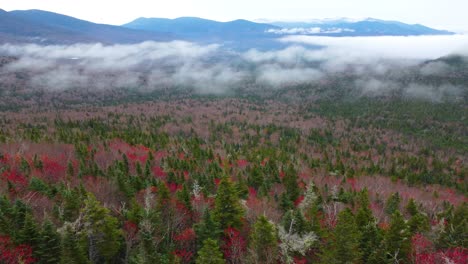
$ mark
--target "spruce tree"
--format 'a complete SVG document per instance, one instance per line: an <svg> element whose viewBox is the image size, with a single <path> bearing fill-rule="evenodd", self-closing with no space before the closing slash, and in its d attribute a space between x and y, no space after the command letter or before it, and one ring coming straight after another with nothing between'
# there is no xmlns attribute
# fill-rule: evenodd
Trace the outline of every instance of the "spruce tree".
<svg viewBox="0 0 468 264"><path fill-rule="evenodd" d="M223 260L223 255L216 240L211 239L207 239L203 242L203 246L198 252L198 256L196 259L196 264L222 264L226 263L224 259Z"/></svg>

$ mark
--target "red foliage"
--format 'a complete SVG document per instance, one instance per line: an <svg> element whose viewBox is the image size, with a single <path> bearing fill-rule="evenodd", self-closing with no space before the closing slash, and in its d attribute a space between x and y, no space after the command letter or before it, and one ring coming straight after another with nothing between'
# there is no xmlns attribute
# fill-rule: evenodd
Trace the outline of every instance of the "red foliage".
<svg viewBox="0 0 468 264"><path fill-rule="evenodd" d="M296 207L304 200L304 196L303 195L299 196L294 202L294 204Z"/></svg>
<svg viewBox="0 0 468 264"><path fill-rule="evenodd" d="M306 264L307 262L306 258L302 257L294 257L294 264Z"/></svg>
<svg viewBox="0 0 468 264"><path fill-rule="evenodd" d="M47 156L43 156L42 158L43 168L43 178L48 181L51 182L58 182L58 181L63 179L66 173L66 168L63 164L66 162L60 162Z"/></svg>
<svg viewBox="0 0 468 264"><path fill-rule="evenodd" d="M444 251L434 251L433 243L427 238L420 234L415 234L412 239L412 258L415 264L425 264L444 263L463 264L467 263L468 259L468 250L465 248L451 248Z"/></svg>
<svg viewBox="0 0 468 264"><path fill-rule="evenodd" d="M241 259L242 252L243 253L246 249L246 244L247 246L246 239L241 236L240 232L237 229L230 227L224 230L224 239L223 237L224 243L222 249L224 253L224 255L226 259L237 260Z"/></svg>
<svg viewBox="0 0 468 264"><path fill-rule="evenodd" d="M167 176L166 172L164 172L162 168L158 166L154 166L152 170L154 175L158 178L163 179L165 179Z"/></svg>
<svg viewBox="0 0 468 264"><path fill-rule="evenodd" d="M11 242L10 238L5 236L0 236L0 263L11 264L27 264L34 263L35 259L32 256L32 249L29 245L21 244L23 245L14 246Z"/></svg>
<svg viewBox="0 0 468 264"><path fill-rule="evenodd" d="M138 231L138 225L131 221L126 221L123 226L123 229L126 235L126 236L131 237L135 237Z"/></svg>
<svg viewBox="0 0 468 264"><path fill-rule="evenodd" d="M179 190L182 190L183 187L181 187L183 186L176 183L172 183L172 182L170 183L166 183L166 185L170 191L171 192L173 193Z"/></svg>
<svg viewBox="0 0 468 264"><path fill-rule="evenodd" d="M249 165L249 162L246 160L240 159L242 160L238 160L237 162L237 166L241 168L243 168Z"/></svg>
<svg viewBox="0 0 468 264"><path fill-rule="evenodd" d="M188 241L193 241L196 237L194 230L191 228L187 228L177 235L174 238L175 241L183 241L181 242Z"/></svg>
<svg viewBox="0 0 468 264"><path fill-rule="evenodd" d="M352 190L354 191L358 191L356 185L357 182L355 178L347 178L346 180L349 185L350 185Z"/></svg>
<svg viewBox="0 0 468 264"><path fill-rule="evenodd" d="M215 185L218 186L219 186L221 179L219 178L215 178L214 181Z"/></svg>
<svg viewBox="0 0 468 264"><path fill-rule="evenodd" d="M194 255L193 252L187 250L181 249L183 250L176 250L171 253L175 255L182 260L182 263L190 263L193 256Z"/></svg>
<svg viewBox="0 0 468 264"><path fill-rule="evenodd" d="M6 171L2 173L2 178L4 181L8 181L13 184L17 185L19 187L23 187L28 185L28 183L25 177L17 172L18 171Z"/></svg>

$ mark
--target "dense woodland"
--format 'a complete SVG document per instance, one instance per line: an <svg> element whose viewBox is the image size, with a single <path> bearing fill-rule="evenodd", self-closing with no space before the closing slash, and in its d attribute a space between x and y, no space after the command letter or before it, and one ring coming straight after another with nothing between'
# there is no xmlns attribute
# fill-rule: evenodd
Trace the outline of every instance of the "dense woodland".
<svg viewBox="0 0 468 264"><path fill-rule="evenodd" d="M287 101L201 96L193 99L131 100L115 105L85 104L67 108L45 109L27 108L0 112L0 263L327 263L467 263L468 208L467 109L463 103L432 103L421 101L360 99L348 102L321 100L306 104Z"/></svg>
<svg viewBox="0 0 468 264"><path fill-rule="evenodd" d="M327 76L319 83L286 85L272 88L245 79L244 85L220 94L204 94L189 87L159 87L155 89L97 89L90 87L60 90L32 87L29 81L31 72L1 71L0 96L0 264L29 263L193 263L199 264L220 263L407 263L423 264L440 263L468 263L468 112L467 67L457 66L459 70L443 76L421 76L411 69L378 77L401 84L401 88L386 94L365 94L355 86L357 75L351 72ZM433 88L448 82L465 90L445 95L434 90L435 97L416 98L405 96L405 86L416 81ZM15 57L0 57L0 67L16 61ZM460 63L455 57L446 59L447 63Z"/></svg>

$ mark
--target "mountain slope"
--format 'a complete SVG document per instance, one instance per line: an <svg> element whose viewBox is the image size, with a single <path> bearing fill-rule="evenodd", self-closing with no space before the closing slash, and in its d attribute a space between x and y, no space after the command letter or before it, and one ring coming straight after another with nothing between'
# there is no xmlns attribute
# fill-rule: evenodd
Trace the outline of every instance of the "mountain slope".
<svg viewBox="0 0 468 264"><path fill-rule="evenodd" d="M39 10L27 10L23 11L0 12L0 34L5 35L5 39L0 40L0 42L30 42L53 43L99 42L106 43L134 43L149 40L167 40L171 38L168 34L159 34L152 32L140 31L121 27L102 24L98 24L51 12Z"/></svg>

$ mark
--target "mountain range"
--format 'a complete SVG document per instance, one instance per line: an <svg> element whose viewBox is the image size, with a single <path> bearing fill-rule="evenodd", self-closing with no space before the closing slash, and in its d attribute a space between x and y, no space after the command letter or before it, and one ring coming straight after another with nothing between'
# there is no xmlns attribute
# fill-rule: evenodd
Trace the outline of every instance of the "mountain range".
<svg viewBox="0 0 468 264"><path fill-rule="evenodd" d="M281 22L259 23L241 19L227 22L222 22L194 17L182 17L174 19L158 18L140 18L120 26L99 24L56 13L39 10L12 11L8 12L0 9L0 43L70 44L81 42L87 43L100 42L105 44L126 43L136 43L144 41L168 41L177 39L205 43L220 43L235 49L246 49L254 47L262 49L276 48L283 45L275 40L285 35L295 34L325 36L375 36L444 35L453 33L448 31L433 29L419 24L411 25L395 21L387 21L375 19L367 19L358 21L349 19L302 22Z"/></svg>

